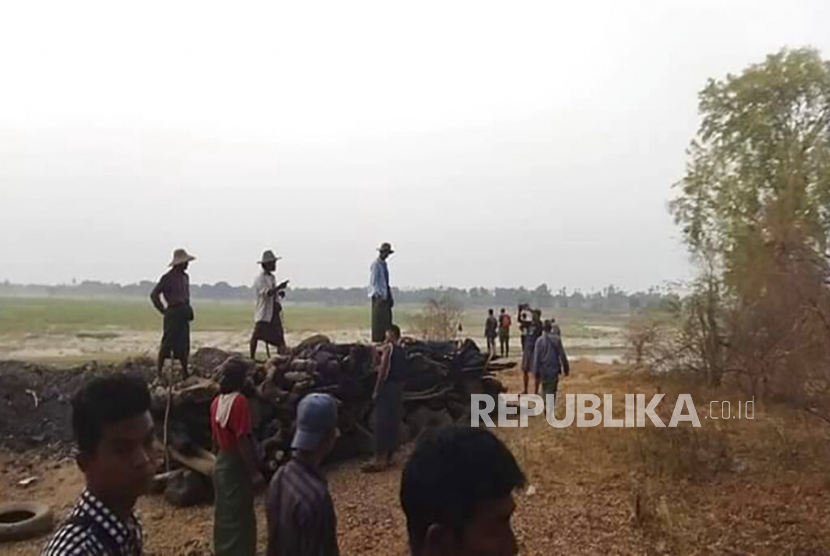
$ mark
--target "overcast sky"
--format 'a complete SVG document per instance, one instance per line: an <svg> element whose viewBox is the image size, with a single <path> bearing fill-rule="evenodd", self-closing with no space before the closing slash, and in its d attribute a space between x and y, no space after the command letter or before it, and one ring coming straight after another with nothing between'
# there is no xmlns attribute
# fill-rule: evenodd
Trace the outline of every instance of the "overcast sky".
<svg viewBox="0 0 830 556"><path fill-rule="evenodd" d="M251 283L261 251L269 247L285 257L279 272L296 286L363 286L377 244L390 240L397 250L389 266L397 286L457 285L582 287L585 291L611 283L632 290L688 276L687 256L665 206L686 164L685 150L698 125L697 93L709 78L736 72L782 47L816 46L830 57L830 1L739 0L562 2L420 1L116 2L11 0L0 4L0 281L55 283L86 279L126 282L158 278L175 247L184 246L199 258L191 267L192 282Z"/></svg>

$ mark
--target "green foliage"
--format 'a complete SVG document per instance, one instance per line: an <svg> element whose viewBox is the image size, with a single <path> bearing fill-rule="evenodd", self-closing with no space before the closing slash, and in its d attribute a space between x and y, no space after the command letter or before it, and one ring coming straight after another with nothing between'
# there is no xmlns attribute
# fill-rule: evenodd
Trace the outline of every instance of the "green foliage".
<svg viewBox="0 0 830 556"><path fill-rule="evenodd" d="M686 239L695 255L712 251L728 271L739 267L769 242L788 241L795 235L808 242L822 253L826 251L830 226L830 62L822 60L818 52L811 49L781 51L768 57L764 63L751 66L738 76L728 75L725 80L711 80L701 92L699 108L703 118L698 135L689 148L690 160L685 178L678 184L679 194L671 205L672 214L682 227Z"/></svg>

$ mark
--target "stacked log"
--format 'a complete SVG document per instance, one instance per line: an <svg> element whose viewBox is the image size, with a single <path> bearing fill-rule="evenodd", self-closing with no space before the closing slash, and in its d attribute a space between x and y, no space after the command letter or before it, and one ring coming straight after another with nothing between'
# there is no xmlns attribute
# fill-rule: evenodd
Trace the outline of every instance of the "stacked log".
<svg viewBox="0 0 830 556"><path fill-rule="evenodd" d="M264 363L255 362L238 354L207 348L196 353L192 359L196 375L173 388L169 425L169 455L184 467L197 473L208 474L212 466L209 409L211 401L219 393L218 378L228 361L239 358L248 366L248 380L245 393L249 399L254 419L254 433L264 471L269 475L287 460L294 431L297 405L305 395L315 392L329 393L338 400L340 437L329 459L337 460L371 454L374 428L372 393L374 389L379 352L375 346L362 344L336 344L320 334L306 339L287 354L274 356ZM403 345L406 354L407 368L403 378L404 415L401 430L403 442L413 439L425 429L453 423L469 424L470 394L497 395L506 390L493 373L511 368L514 364L492 360L470 339L459 345L454 342L427 342L405 339ZM167 389L160 385L154 391L153 412L161 431L164 410L167 403ZM206 496L169 496L168 499L204 499ZM181 481L169 483L181 489Z"/></svg>

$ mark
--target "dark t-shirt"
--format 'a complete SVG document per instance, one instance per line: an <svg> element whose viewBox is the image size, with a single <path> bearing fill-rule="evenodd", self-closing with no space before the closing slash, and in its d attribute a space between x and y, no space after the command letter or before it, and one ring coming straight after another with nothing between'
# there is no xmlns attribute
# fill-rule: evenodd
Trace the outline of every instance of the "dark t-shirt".
<svg viewBox="0 0 830 556"><path fill-rule="evenodd" d="M498 322L495 316L488 316L485 325L485 337L491 338L496 336L496 332L498 327Z"/></svg>
<svg viewBox="0 0 830 556"><path fill-rule="evenodd" d="M392 349L389 373L386 380L393 381L399 381L404 379L406 372L406 354L404 349L398 345L393 345Z"/></svg>
<svg viewBox="0 0 830 556"><path fill-rule="evenodd" d="M189 275L185 272L179 272L173 268L162 276L155 289L162 295L168 306L176 306L184 304L189 304L190 299L189 294Z"/></svg>

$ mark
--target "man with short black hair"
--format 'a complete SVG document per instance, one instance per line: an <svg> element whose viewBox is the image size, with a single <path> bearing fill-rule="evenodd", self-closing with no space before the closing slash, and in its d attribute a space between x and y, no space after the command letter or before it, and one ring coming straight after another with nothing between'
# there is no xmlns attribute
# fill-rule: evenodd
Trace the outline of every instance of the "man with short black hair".
<svg viewBox="0 0 830 556"><path fill-rule="evenodd" d="M143 536L141 526L133 512L137 499L149 491L158 463L158 454L154 448L155 437L153 421L150 412L150 394L146 383L142 378L119 373L114 373L94 379L83 386L72 400L72 425L78 448L77 464L85 476L86 487L69 518L56 532L43 550L42 556L141 556L143 552Z"/></svg>
<svg viewBox="0 0 830 556"><path fill-rule="evenodd" d="M362 467L362 471L371 473L383 471L392 465L393 457L399 446L399 429L403 415L403 382L407 369L406 354L401 344L401 329L396 325L391 325L386 334L386 340L381 349L381 356L373 397L375 404L375 426L374 430L375 444L375 458Z"/></svg>
<svg viewBox="0 0 830 556"><path fill-rule="evenodd" d="M250 383L247 378L247 364L240 358L231 358L221 365L220 392L213 400L210 407L210 424L217 455L213 473L215 497L214 510L214 556L256 556L256 517L254 507L255 493L266 485L259 468L254 440L252 436L252 418L249 403L245 392Z"/></svg>
<svg viewBox="0 0 830 556"><path fill-rule="evenodd" d="M515 507L512 493L525 484L525 476L509 449L486 428L447 427L422 437L411 455L402 474L400 496L403 509L406 515L410 549L413 556L511 556L519 552L510 521Z"/></svg>

